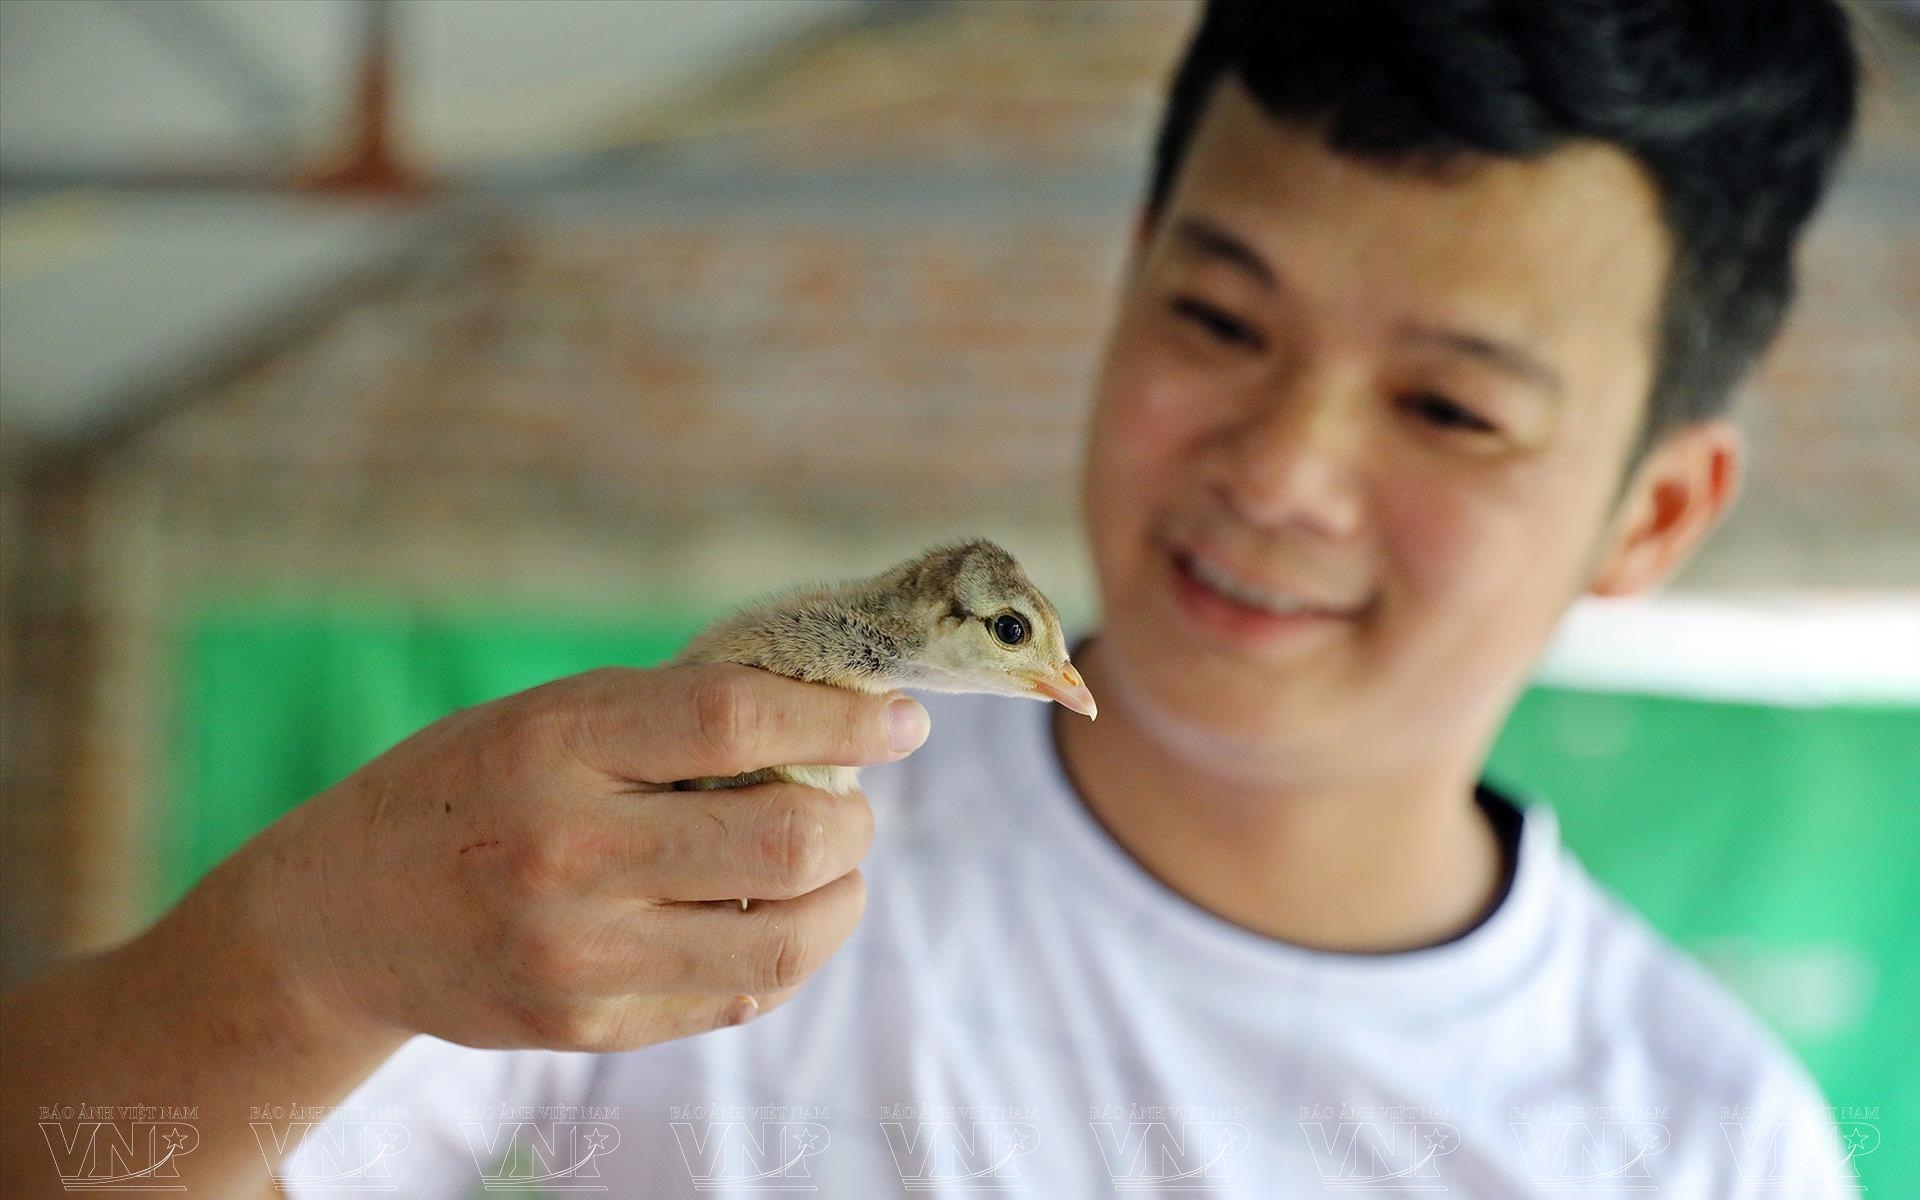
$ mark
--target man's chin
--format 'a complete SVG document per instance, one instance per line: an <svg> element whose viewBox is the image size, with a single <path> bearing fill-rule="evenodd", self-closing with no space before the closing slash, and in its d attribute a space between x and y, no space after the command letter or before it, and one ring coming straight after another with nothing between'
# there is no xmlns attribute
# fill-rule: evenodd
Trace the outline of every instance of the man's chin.
<svg viewBox="0 0 1920 1200"><path fill-rule="evenodd" d="M1281 760L1298 752L1303 743L1323 742L1337 705L1326 695L1306 695L1296 672L1290 679L1255 664L1222 661L1209 655L1189 656L1158 653L1127 655L1123 640L1104 637L1098 640L1103 672L1112 681L1106 685L1132 712L1140 731L1175 752L1212 761L1231 760L1250 764Z"/></svg>

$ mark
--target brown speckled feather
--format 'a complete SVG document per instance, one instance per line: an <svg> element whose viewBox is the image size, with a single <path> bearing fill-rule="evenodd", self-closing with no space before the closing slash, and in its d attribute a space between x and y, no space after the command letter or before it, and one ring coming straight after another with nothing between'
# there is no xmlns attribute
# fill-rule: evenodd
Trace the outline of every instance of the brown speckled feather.
<svg viewBox="0 0 1920 1200"><path fill-rule="evenodd" d="M1029 581L1012 556L992 542L977 540L935 549L872 578L830 586L801 588L769 599L719 621L694 638L674 661L681 664L727 662L768 670L795 679L879 695L907 685L953 692L983 692L1057 700L1093 716L1093 700L1067 658L1065 637L1052 604ZM682 790L724 789L784 780L847 796L858 789L858 769L836 765L786 765L725 777L708 777L677 782Z"/></svg>
<svg viewBox="0 0 1920 1200"><path fill-rule="evenodd" d="M981 539L937 548L873 577L833 585L801 587L750 606L704 629L675 659L676 663L730 662L768 670L789 677L879 695L907 685L954 691L994 691L1018 695L1033 691L1004 681L1019 664L989 644L956 657L949 647L936 664L922 658L932 643L966 622L1010 609L1037 623L1034 646L1044 646L1059 664L1066 664L1064 636L1052 604L1033 586L1012 556L994 543ZM736 776L685 780L675 786L703 791L785 779L845 795L857 789L857 770L828 764L771 767Z"/></svg>

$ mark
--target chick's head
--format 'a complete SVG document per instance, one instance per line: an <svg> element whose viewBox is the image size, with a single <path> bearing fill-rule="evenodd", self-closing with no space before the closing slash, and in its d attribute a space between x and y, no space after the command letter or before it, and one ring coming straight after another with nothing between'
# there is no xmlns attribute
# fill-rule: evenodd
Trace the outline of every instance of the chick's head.
<svg viewBox="0 0 1920 1200"><path fill-rule="evenodd" d="M890 573L929 633L907 668L912 683L932 690L987 693L1053 701L1092 718L1098 711L1093 697L1071 662L1062 626L1052 603L1031 583L1013 556L993 542L980 540L934 550Z"/></svg>

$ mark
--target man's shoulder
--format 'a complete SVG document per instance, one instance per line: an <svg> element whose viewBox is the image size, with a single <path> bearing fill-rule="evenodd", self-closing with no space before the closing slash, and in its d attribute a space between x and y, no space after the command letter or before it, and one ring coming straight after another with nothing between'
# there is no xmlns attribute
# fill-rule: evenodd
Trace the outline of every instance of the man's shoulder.
<svg viewBox="0 0 1920 1200"><path fill-rule="evenodd" d="M1658 931L1642 916L1592 878L1571 854L1563 850L1563 952L1574 960L1575 1000L1586 1052L1599 1055L1627 1074L1642 1077L1650 1092L1728 1110L1761 1108L1774 1113L1817 1109L1824 1104L1817 1084L1782 1038L1701 963Z"/></svg>
<svg viewBox="0 0 1920 1200"><path fill-rule="evenodd" d="M1571 853L1561 848L1551 950L1562 998L1564 1050L1576 1076L1572 1092L1599 1107L1581 1119L1616 1120L1650 1141L1660 1174L1721 1194L1754 1191L1810 1197L1851 1195L1852 1180L1832 1117L1817 1083L1785 1042L1703 966L1588 875Z"/></svg>

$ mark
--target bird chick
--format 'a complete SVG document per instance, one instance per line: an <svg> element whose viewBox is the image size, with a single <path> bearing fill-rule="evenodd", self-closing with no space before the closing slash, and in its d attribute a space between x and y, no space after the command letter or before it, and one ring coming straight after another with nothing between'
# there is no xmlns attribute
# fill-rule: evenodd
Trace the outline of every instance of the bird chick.
<svg viewBox="0 0 1920 1200"><path fill-rule="evenodd" d="M729 662L763 669L792 678L878 695L900 688L993 694L1052 701L1093 719L1098 711L1093 697L1071 662L1057 612L1008 552L988 540L975 540L934 549L871 578L789 591L720 620L696 636L672 661L678 664ZM839 765L791 765L675 783L682 790L723 789L783 779L844 795L857 789L857 769Z"/></svg>

